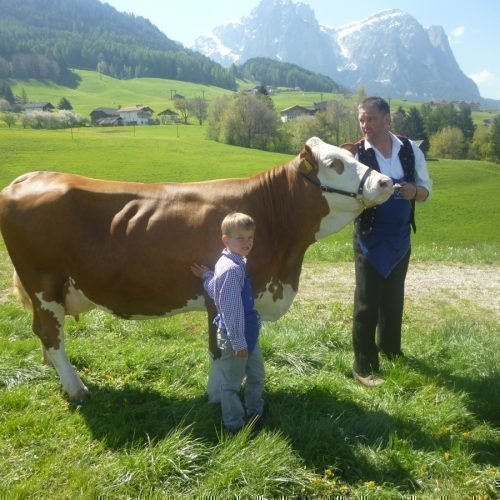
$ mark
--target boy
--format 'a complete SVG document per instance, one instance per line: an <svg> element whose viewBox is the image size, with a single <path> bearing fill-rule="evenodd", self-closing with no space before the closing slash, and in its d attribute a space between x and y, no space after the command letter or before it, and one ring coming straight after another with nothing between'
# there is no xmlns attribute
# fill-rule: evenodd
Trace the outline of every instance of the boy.
<svg viewBox="0 0 500 500"><path fill-rule="evenodd" d="M238 392L246 375L245 395L246 416L255 422L262 421L263 405L262 395L265 375L263 361L258 342L258 335L261 324L259 316L254 307L253 292L250 279L246 272L246 258L253 246L255 229L255 222L249 215L235 212L226 216L221 224L222 240L225 247L212 273L206 266L194 264L191 268L194 275L203 279L204 288L215 303L218 314L213 322L218 326L217 343L222 356L212 362L209 380L209 387L215 383L220 386L215 389L219 392L224 426L231 433L237 433L245 423L245 413Z"/></svg>

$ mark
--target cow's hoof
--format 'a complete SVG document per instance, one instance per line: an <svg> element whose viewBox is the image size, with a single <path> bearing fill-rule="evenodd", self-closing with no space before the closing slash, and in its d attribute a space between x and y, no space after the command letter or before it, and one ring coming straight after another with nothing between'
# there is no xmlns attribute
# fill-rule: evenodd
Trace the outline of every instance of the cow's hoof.
<svg viewBox="0 0 500 500"><path fill-rule="evenodd" d="M69 399L72 401L83 401L88 400L91 396L91 394L87 387L86 388L85 386L81 388L74 394L69 395Z"/></svg>

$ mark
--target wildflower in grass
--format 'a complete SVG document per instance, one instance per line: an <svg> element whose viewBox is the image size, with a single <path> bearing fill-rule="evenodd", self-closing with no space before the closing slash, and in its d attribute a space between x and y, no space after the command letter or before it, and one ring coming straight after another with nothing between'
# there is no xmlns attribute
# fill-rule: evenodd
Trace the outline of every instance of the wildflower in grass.
<svg viewBox="0 0 500 500"><path fill-rule="evenodd" d="M374 481L367 481L369 482L365 482L364 485L369 488L374 488L376 486L376 482Z"/></svg>
<svg viewBox="0 0 500 500"><path fill-rule="evenodd" d="M463 431L462 436L465 439L469 439L470 437L470 433L468 432L464 432Z"/></svg>
<svg viewBox="0 0 500 500"><path fill-rule="evenodd" d="M445 460L449 460L450 454L449 456L449 452L445 452L444 454L444 458Z"/></svg>
<svg viewBox="0 0 500 500"><path fill-rule="evenodd" d="M331 468L327 468L324 473L325 477L328 478L332 478L334 475L334 473Z"/></svg>

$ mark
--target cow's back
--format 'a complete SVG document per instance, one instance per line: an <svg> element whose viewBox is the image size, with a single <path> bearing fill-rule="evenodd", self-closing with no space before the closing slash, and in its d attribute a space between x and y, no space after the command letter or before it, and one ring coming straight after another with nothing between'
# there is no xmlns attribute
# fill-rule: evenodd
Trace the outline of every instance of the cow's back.
<svg viewBox="0 0 500 500"><path fill-rule="evenodd" d="M188 302L201 293L200 282L189 272L192 262L214 262L221 249L220 222L224 209L220 198L211 191L215 183L170 184L166 183L150 184L97 180L63 173L35 172L16 179L0 194L0 224L5 243L15 267L23 283L28 281L27 275L38 269L63 283L74 283L90 301L124 317L137 315L154 316L167 314L188 308ZM232 198L239 198L238 182L229 191Z"/></svg>

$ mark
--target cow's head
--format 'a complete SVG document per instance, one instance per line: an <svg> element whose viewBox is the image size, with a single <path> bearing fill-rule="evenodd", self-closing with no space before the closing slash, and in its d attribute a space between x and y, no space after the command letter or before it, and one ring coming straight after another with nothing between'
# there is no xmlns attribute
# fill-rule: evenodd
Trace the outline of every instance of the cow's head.
<svg viewBox="0 0 500 500"><path fill-rule="evenodd" d="M355 151L350 144L338 147L326 143L314 136L308 140L300 154L299 170L311 179L316 179L323 190L330 206L334 205L337 210L344 207L348 210L362 209L380 204L387 200L393 191L393 183L390 178L364 165L355 159L353 155Z"/></svg>
<svg viewBox="0 0 500 500"><path fill-rule="evenodd" d="M299 155L298 170L310 181L321 189L330 209L330 213L323 222L320 236L334 232L355 218L365 208L381 204L389 198L393 191L393 183L390 178L364 165L355 159L353 155L355 151L348 145L344 147L337 147L326 143L314 136L308 140Z"/></svg>

